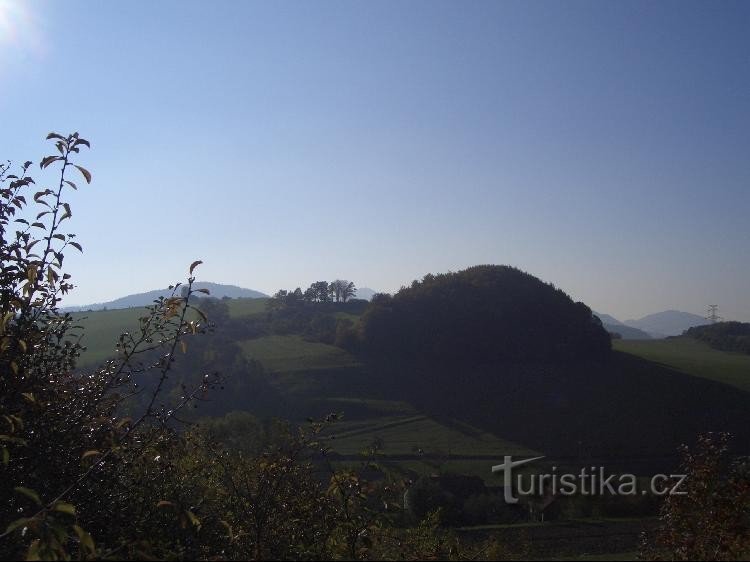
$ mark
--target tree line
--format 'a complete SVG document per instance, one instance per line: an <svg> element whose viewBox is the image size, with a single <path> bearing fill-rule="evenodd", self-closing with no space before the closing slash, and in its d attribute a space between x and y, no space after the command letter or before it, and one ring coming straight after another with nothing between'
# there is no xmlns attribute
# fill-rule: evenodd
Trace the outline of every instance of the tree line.
<svg viewBox="0 0 750 562"><path fill-rule="evenodd" d="M684 332L685 335L703 341L718 350L750 354L750 323L745 323L733 321L725 321L701 326L693 327Z"/></svg>
<svg viewBox="0 0 750 562"><path fill-rule="evenodd" d="M324 303L337 302L346 303L356 295L357 290L353 281L338 279L330 282L324 281L313 282L307 289L303 290L299 287L293 290L280 290L271 297L278 303L282 303L286 305L292 305L306 303Z"/></svg>

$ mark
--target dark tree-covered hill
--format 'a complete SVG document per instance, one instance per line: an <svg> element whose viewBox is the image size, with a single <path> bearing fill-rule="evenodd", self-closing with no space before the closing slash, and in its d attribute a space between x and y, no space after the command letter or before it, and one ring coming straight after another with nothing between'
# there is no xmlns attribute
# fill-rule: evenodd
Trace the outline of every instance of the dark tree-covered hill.
<svg viewBox="0 0 750 562"><path fill-rule="evenodd" d="M386 355L430 361L487 362L502 360L562 360L597 357L608 354L611 348L610 338L600 321L584 303L574 301L563 291L529 274L509 266L480 265L458 272L427 276L398 291L394 296L377 295L361 319L361 346L366 354Z"/></svg>
<svg viewBox="0 0 750 562"><path fill-rule="evenodd" d="M684 333L686 335L705 342L717 349L724 351L730 351L750 354L750 323L746 323L730 321L694 327L689 329Z"/></svg>

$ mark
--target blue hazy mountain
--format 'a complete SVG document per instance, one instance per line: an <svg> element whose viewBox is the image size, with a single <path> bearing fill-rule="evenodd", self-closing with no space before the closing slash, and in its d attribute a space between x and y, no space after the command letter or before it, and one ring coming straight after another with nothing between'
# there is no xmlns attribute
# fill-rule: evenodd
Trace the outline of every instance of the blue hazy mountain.
<svg viewBox="0 0 750 562"><path fill-rule="evenodd" d="M107 302L90 304L90 305L64 307L63 310L70 312L109 309L117 309L146 306L152 304L154 300L171 295L171 291L167 289L161 289L124 296ZM211 297L218 298L228 297L229 298L266 298L269 296L261 292L232 285L228 285L209 282L194 282L194 289L208 289ZM199 297L206 297L201 293L195 293Z"/></svg>
<svg viewBox="0 0 750 562"><path fill-rule="evenodd" d="M692 327L708 324L708 321L703 317L695 314L673 310L668 310L662 312L651 314L636 320L627 320L623 323L629 326L647 332L654 337L665 337L681 335L683 332Z"/></svg>
<svg viewBox="0 0 750 562"><path fill-rule="evenodd" d="M596 312L593 313L600 318L605 329L610 333L617 333L624 339L652 339L651 335L645 331L627 325L610 315Z"/></svg>
<svg viewBox="0 0 750 562"><path fill-rule="evenodd" d="M360 299L371 300L374 295L379 292L367 287L361 287L356 290L355 298Z"/></svg>

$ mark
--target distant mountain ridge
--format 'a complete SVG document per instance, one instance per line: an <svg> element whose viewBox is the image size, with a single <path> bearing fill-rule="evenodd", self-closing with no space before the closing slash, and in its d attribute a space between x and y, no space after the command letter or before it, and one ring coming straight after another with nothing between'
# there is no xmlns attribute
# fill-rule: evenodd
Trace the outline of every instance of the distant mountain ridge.
<svg viewBox="0 0 750 562"><path fill-rule="evenodd" d="M356 290L355 297L358 299L371 300L374 295L379 292L367 287L361 287Z"/></svg>
<svg viewBox="0 0 750 562"><path fill-rule="evenodd" d="M708 322L704 317L694 314L686 312L674 310L668 310L662 312L651 314L636 320L625 320L625 325L645 331L655 337L660 338L680 335L685 331L693 327L708 324Z"/></svg>
<svg viewBox="0 0 750 562"><path fill-rule="evenodd" d="M167 289L160 289L151 291L129 295L106 302L87 305L63 307L63 311L72 312L108 309L118 309L147 306L153 304L153 300L171 295L171 291ZM210 292L210 296L216 298L265 298L269 296L261 292L236 286L209 282L194 282L193 289L206 289ZM196 293L196 297L206 297L201 293Z"/></svg>
<svg viewBox="0 0 750 562"><path fill-rule="evenodd" d="M652 336L648 333L642 330L626 325L617 319L610 315L596 312L593 313L600 318L605 329L611 334L619 334L623 339L634 340L652 339Z"/></svg>
<svg viewBox="0 0 750 562"><path fill-rule="evenodd" d="M707 320L701 316L695 314L674 310L668 310L644 316L640 319L621 321L607 314L594 312L600 319L607 331L618 333L625 339L643 339L662 338L681 335L685 331L693 327L708 324Z"/></svg>
<svg viewBox="0 0 750 562"><path fill-rule="evenodd" d="M595 314L601 320L603 324L620 325L624 324L619 320L610 315L593 311L594 316Z"/></svg>

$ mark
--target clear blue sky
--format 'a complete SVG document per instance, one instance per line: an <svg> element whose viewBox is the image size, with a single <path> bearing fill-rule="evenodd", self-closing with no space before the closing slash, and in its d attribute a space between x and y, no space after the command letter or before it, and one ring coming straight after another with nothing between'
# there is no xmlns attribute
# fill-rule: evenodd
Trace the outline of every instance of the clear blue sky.
<svg viewBox="0 0 750 562"><path fill-rule="evenodd" d="M67 262L79 288L68 304L95 302L179 281L192 259L204 259L199 278L267 291L343 276L379 290L393 290L429 272L455 270L478 263L512 264L555 284L593 308L625 319L669 308L698 312L715 302L725 316L750 321L750 3L744 2L238 2L31 2L0 0L0 157L21 160L42 156L46 132L79 130L94 147L81 160L94 174L94 183L73 198L74 225L86 253Z"/></svg>

